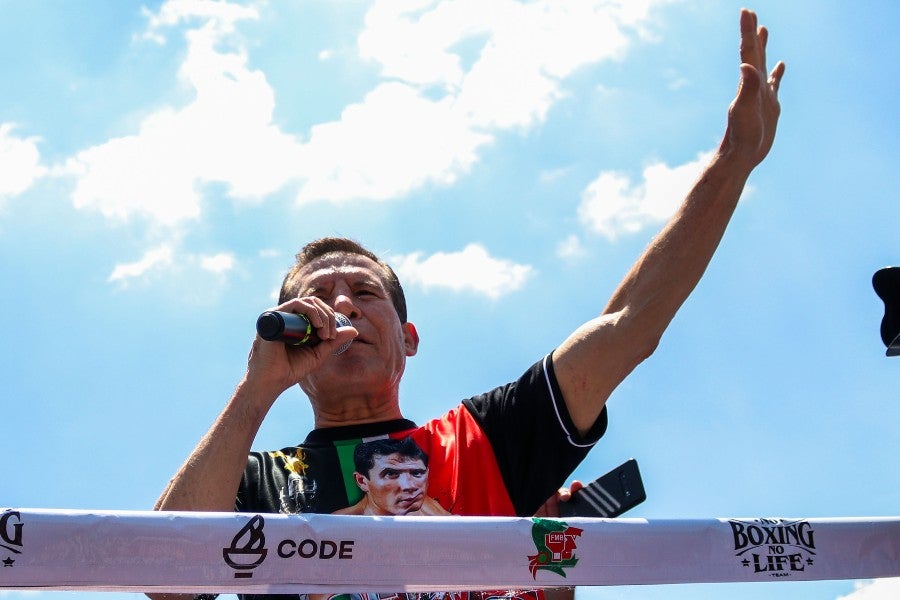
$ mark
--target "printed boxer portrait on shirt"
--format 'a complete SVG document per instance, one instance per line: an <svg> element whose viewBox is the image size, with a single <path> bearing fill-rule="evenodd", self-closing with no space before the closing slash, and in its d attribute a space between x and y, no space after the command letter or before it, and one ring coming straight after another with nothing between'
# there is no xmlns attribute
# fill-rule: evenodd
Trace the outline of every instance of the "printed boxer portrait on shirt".
<svg viewBox="0 0 900 600"><path fill-rule="evenodd" d="M450 515L437 501L427 496L428 482L428 455L409 437L401 439L381 439L359 444L354 451L354 480L364 495L360 501L345 509L338 510L333 514L398 516L409 515Z"/></svg>

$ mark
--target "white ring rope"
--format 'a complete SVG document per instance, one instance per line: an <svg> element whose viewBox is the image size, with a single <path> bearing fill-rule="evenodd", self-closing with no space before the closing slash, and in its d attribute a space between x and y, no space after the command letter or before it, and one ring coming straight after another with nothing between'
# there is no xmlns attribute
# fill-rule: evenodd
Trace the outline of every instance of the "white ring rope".
<svg viewBox="0 0 900 600"><path fill-rule="evenodd" d="M648 520L642 519L551 519L454 517L384 517L128 511L97 511L0 509L0 589L273 593L447 591L541 587L795 580L864 579L900 576L900 517L857 518Z"/></svg>

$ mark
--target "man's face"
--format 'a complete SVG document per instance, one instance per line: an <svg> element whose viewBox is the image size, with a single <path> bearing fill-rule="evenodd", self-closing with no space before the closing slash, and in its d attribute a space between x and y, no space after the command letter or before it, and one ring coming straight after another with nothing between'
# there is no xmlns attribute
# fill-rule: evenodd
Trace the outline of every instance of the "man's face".
<svg viewBox="0 0 900 600"><path fill-rule="evenodd" d="M356 393L374 395L395 392L405 367L406 357L416 354L418 339L412 324L401 324L378 264L366 257L354 254L332 254L315 259L297 273L299 296L316 296L336 310L350 318L359 335L344 353L328 361L301 382L301 386L310 397L320 404L339 403L342 397Z"/></svg>
<svg viewBox="0 0 900 600"><path fill-rule="evenodd" d="M370 505L375 509L376 514L385 515L404 515L420 509L426 497L428 481L428 471L422 459L415 459L395 453L387 456L375 456L373 466L367 475L356 473L357 484L368 496Z"/></svg>

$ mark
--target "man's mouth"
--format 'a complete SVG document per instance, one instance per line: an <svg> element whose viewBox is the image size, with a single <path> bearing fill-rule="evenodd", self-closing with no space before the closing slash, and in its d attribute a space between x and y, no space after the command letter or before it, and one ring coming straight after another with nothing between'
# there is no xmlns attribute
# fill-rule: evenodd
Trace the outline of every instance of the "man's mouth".
<svg viewBox="0 0 900 600"><path fill-rule="evenodd" d="M401 507L407 508L412 505L421 502L423 499L423 494L419 493L414 496L405 497L398 499L398 503Z"/></svg>

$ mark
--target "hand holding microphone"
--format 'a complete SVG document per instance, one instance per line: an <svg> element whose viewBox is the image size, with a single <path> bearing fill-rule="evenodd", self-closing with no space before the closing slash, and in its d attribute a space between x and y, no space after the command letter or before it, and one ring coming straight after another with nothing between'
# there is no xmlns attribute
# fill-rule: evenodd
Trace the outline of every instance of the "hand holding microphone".
<svg viewBox="0 0 900 600"><path fill-rule="evenodd" d="M321 342L320 338L315 334L315 329L305 315L281 311L266 311L259 316L256 324L257 332L261 338L267 341L280 341L288 345L301 346L313 346ZM351 321L344 314L334 312L338 326L352 326ZM334 354L338 355L347 350L353 341L352 338L336 349Z"/></svg>

